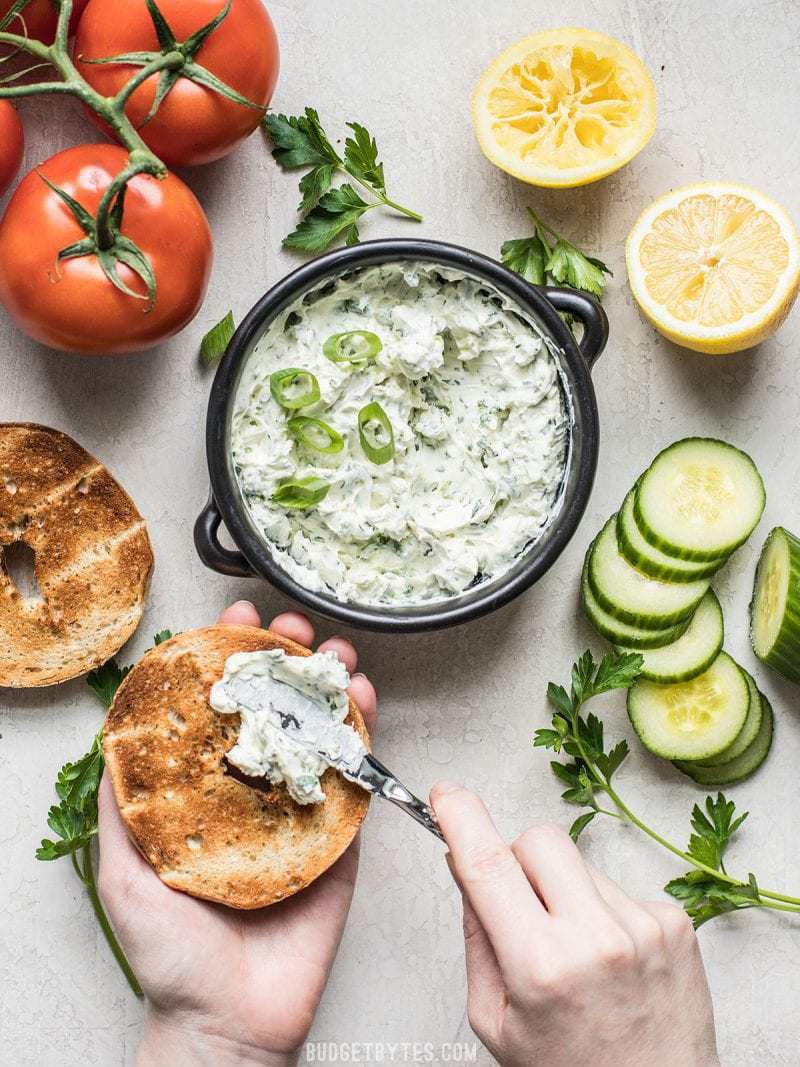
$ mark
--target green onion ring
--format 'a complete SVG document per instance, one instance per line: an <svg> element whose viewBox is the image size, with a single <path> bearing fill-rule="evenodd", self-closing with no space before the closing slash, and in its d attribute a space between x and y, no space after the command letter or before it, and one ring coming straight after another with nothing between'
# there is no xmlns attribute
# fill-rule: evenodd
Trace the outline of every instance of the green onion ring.
<svg viewBox="0 0 800 1067"><path fill-rule="evenodd" d="M368 404L358 412L358 427L360 440L363 451L372 462L378 465L384 464L394 457L395 445L392 425L386 413L380 404L376 401Z"/></svg>
<svg viewBox="0 0 800 1067"><path fill-rule="evenodd" d="M323 354L334 363L342 363L363 364L375 359L383 347L380 338L373 332L361 330L355 330L332 335L323 343Z"/></svg>
<svg viewBox="0 0 800 1067"><path fill-rule="evenodd" d="M312 507L324 499L331 487L328 483L317 477L312 476L300 479L285 478L281 481L272 496L274 502L286 508L305 509Z"/></svg>
<svg viewBox="0 0 800 1067"><path fill-rule="evenodd" d="M344 439L335 429L320 419L296 414L287 421L288 432L299 442L308 448L321 453L331 454L340 452L344 446ZM321 436L324 440L320 440Z"/></svg>
<svg viewBox="0 0 800 1067"><path fill-rule="evenodd" d="M286 368L275 372L270 377L270 391L273 398L281 407L290 410L294 410L314 404L319 400L321 395L318 380L310 371L299 368ZM306 386L306 390L298 395L291 395L290 389L298 384Z"/></svg>

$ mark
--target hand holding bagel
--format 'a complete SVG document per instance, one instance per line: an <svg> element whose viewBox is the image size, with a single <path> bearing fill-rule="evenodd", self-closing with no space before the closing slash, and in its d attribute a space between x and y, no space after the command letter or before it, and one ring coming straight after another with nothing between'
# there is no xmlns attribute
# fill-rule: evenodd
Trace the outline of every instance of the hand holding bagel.
<svg viewBox="0 0 800 1067"><path fill-rule="evenodd" d="M301 893L268 908L244 913L207 903L166 887L131 842L117 807L108 773L100 790L100 893L127 956L141 981L148 1007L139 1064L163 1064L290 1063L309 1030L341 937L354 887L358 861L357 839L332 867ZM309 621L297 613L286 613L272 620L270 631L304 646L312 645L315 633ZM377 714L375 690L365 676L355 675L350 692L371 731ZM260 626L260 618L252 605L242 602L227 609L218 620L223 625ZM321 644L320 651L335 651L351 673L356 669L357 653L349 642L335 637Z"/></svg>

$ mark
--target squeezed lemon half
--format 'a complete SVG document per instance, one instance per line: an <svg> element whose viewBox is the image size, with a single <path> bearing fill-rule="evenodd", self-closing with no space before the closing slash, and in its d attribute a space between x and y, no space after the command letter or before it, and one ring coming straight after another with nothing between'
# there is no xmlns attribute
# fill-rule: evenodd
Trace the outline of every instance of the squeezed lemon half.
<svg viewBox="0 0 800 1067"><path fill-rule="evenodd" d="M778 204L751 188L733 183L705 183L679 188L651 204L636 223L627 240L626 257L629 280L634 297L648 320L665 336L679 345L708 354L728 354L753 346L768 338L781 324L795 300L800 282L800 240L792 220Z"/></svg>
<svg viewBox="0 0 800 1067"><path fill-rule="evenodd" d="M655 88L647 70L637 56L619 41L602 33L579 28L562 28L538 33L523 39L499 55L482 74L472 98L472 118L481 149L490 161L514 176L537 186L570 187L590 183L620 168L643 148L655 130Z"/></svg>

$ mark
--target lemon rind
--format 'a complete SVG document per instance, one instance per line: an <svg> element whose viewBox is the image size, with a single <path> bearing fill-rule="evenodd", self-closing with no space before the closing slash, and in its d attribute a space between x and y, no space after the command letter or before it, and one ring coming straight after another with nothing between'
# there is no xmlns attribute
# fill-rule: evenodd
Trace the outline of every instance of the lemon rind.
<svg viewBox="0 0 800 1067"><path fill-rule="evenodd" d="M777 201L746 184L731 182L705 182L681 186L658 198L643 211L632 228L626 242L626 266L631 290L641 311L652 325L667 338L684 347L706 354L731 354L757 345L772 335L789 313L800 286L800 236L790 216ZM700 195L720 196L726 194L742 196L751 200L758 209L764 210L775 219L789 247L789 262L779 278L773 295L766 304L729 324L710 327L681 320L651 298L641 281L642 271L638 253L642 241L650 230L656 217L691 196Z"/></svg>
<svg viewBox="0 0 800 1067"><path fill-rule="evenodd" d="M608 35L581 27L564 27L528 35L501 52L484 70L472 95L472 120L481 150L488 160L510 175L531 185L547 188L568 188L588 184L614 173L633 159L647 144L655 131L656 119L656 89L650 73L640 58L624 43ZM574 168L556 169L531 165L523 167L514 155L500 149L490 131L490 123L486 117L487 86L492 86L511 63L535 47L541 47L550 43L562 43L566 40L593 42L604 45L608 55L622 57L641 75L642 104L648 118L634 128L635 134L623 150L597 164Z"/></svg>

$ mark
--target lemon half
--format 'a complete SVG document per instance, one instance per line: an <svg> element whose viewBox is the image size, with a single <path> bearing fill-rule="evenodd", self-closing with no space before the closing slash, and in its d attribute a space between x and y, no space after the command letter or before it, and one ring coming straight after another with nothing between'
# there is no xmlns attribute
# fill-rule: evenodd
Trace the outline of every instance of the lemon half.
<svg viewBox="0 0 800 1067"><path fill-rule="evenodd" d="M590 183L620 168L642 149L653 133L655 122L655 89L648 71L636 55L619 41L602 33L579 28L562 28L528 36L499 55L481 76L472 99L472 116L480 147L490 161L514 176L534 185L549 187L570 187Z"/></svg>
<svg viewBox="0 0 800 1067"><path fill-rule="evenodd" d="M796 298L800 281L800 240L792 220L778 204L754 189L734 183L701 183L677 189L652 203L636 222L627 240L626 257L629 280L633 294L645 316L664 336L684 347L707 354L728 354L756 345L770 336L784 320Z"/></svg>

